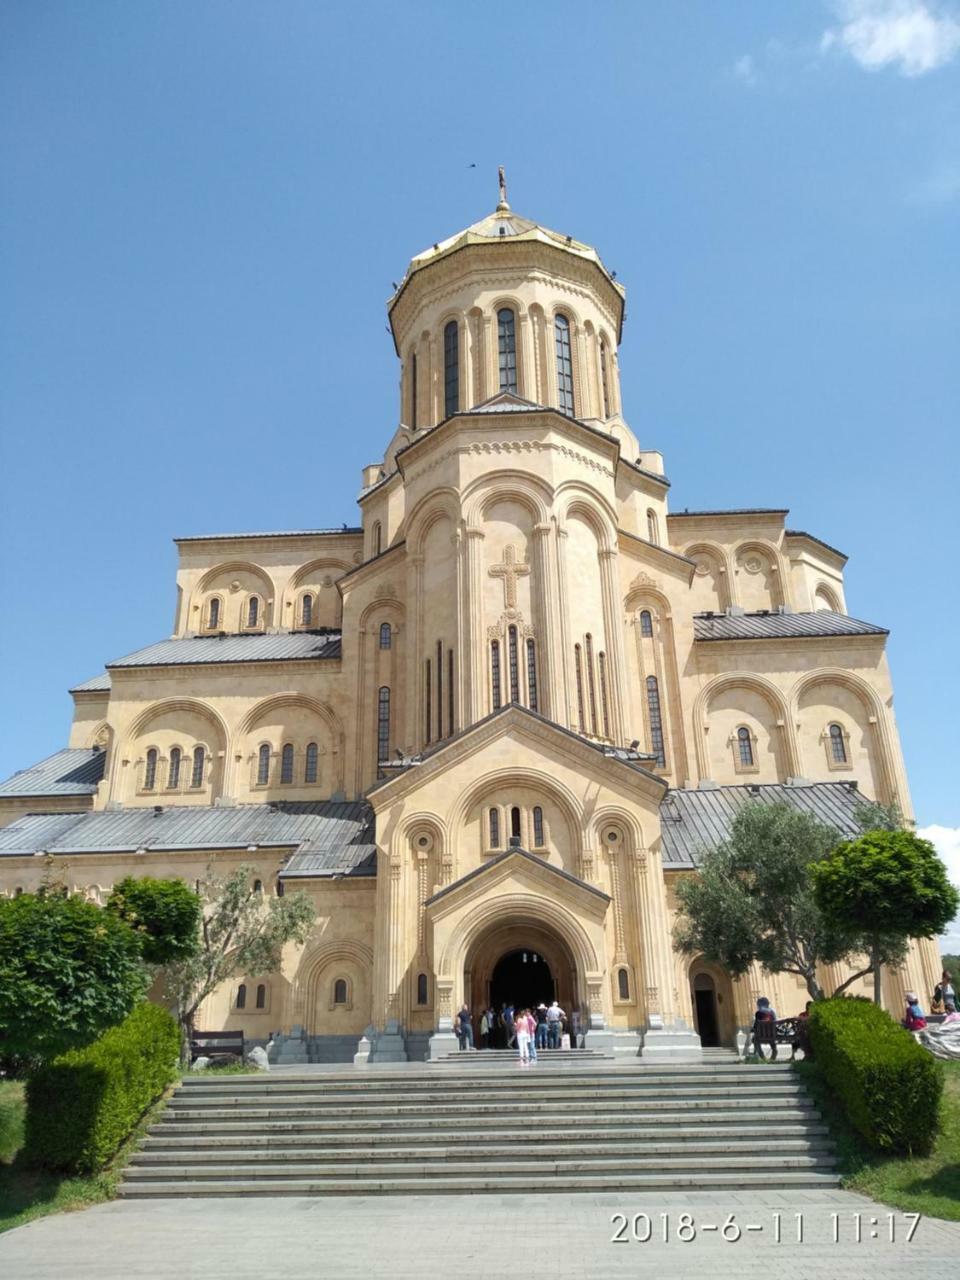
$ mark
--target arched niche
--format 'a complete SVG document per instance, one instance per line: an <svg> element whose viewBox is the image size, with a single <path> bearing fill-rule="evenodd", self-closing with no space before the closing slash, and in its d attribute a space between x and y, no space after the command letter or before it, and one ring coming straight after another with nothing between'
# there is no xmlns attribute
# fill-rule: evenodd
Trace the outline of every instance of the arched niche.
<svg viewBox="0 0 960 1280"><path fill-rule="evenodd" d="M748 612L775 609L784 603L783 586L780 580L779 565L773 549L761 543L753 542L739 545L735 554L735 564L737 576L737 590L740 605Z"/></svg>
<svg viewBox="0 0 960 1280"><path fill-rule="evenodd" d="M698 543L686 548L684 554L694 561L695 566L693 578L690 585L691 609L692 613L723 612L730 604L729 582L724 554L720 548L704 543Z"/></svg>
<svg viewBox="0 0 960 1280"><path fill-rule="evenodd" d="M236 738L237 794L249 793L251 801L262 802L264 787L278 797L320 799L342 789L341 733L338 720L330 708L305 695L287 694L265 699L249 710L238 727ZM261 750L269 746L272 760L267 782L262 781ZM292 749L292 767L284 768L284 747Z"/></svg>
<svg viewBox="0 0 960 1280"><path fill-rule="evenodd" d="M730 679L721 684L704 697L702 704L701 740L704 746L704 776L716 781L731 784L775 783L783 781L790 774L789 759L784 737L786 710L782 700L773 697L764 686L755 681ZM753 761L747 768L741 763L737 733L743 726L750 732Z"/></svg>
<svg viewBox="0 0 960 1280"><path fill-rule="evenodd" d="M199 632L207 629L235 633L247 629L247 608L252 595L260 599L259 624L265 627L273 625L275 615L276 589L272 578L263 568L251 562L235 561L220 564L207 571L199 581L192 595L187 627L190 631ZM220 600L219 616L215 626L210 627L209 603L214 596Z"/></svg>
<svg viewBox="0 0 960 1280"><path fill-rule="evenodd" d="M884 797L886 785L872 705L856 687L827 675L809 677L798 692L796 710L803 774L812 780L837 782L851 777L856 778L866 794L872 798ZM833 723L840 727L840 744L836 748L831 740L830 727Z"/></svg>

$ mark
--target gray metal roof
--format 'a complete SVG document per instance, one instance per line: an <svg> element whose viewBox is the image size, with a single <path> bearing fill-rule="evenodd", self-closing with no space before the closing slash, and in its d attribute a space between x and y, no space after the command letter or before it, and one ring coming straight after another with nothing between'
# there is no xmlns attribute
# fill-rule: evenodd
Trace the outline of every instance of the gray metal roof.
<svg viewBox="0 0 960 1280"><path fill-rule="evenodd" d="M0 796L18 796L29 797L87 795L93 795L104 774L105 752L86 748L65 748L41 761L17 772L0 784Z"/></svg>
<svg viewBox="0 0 960 1280"><path fill-rule="evenodd" d="M332 659L341 657L341 633L292 632L257 634L228 634L221 637L189 637L163 640L107 664L110 668L291 660Z"/></svg>
<svg viewBox="0 0 960 1280"><path fill-rule="evenodd" d="M742 640L845 636L887 635L888 631L881 627L828 610L813 612L787 613L702 614L694 616L695 640L700 641Z"/></svg>
<svg viewBox="0 0 960 1280"><path fill-rule="evenodd" d="M72 687L69 691L69 693L103 691L109 691L111 688L111 680L108 672L104 672L78 685Z"/></svg>
<svg viewBox="0 0 960 1280"><path fill-rule="evenodd" d="M456 416L472 416L480 414L498 414L508 412L549 412L548 408L511 392L502 391L471 408L457 411Z"/></svg>
<svg viewBox="0 0 960 1280"><path fill-rule="evenodd" d="M745 515L789 515L789 509L764 508L734 508L736 509L712 510L693 510L673 511L669 513L668 519L687 517L729 517Z"/></svg>
<svg viewBox="0 0 960 1280"><path fill-rule="evenodd" d="M202 535L193 535L174 538L174 543L200 542L224 540L270 538L297 538L301 537L357 535L362 533L362 527L343 527L336 529L320 529L281 531L225 533Z"/></svg>
<svg viewBox="0 0 960 1280"><path fill-rule="evenodd" d="M784 538L804 538L810 540L834 554L846 562L849 558L845 553L834 547L830 544L806 531L785 529L784 534Z"/></svg>
<svg viewBox="0 0 960 1280"><path fill-rule="evenodd" d="M58 855L126 852L144 849L171 850L209 850L257 846L293 848L292 856L280 874L284 877L376 874L376 854L373 813L367 803L327 802L282 802L275 805L244 805L233 807L165 806L157 813L152 806L70 815L29 814L0 830L0 856L30 855L40 851Z"/></svg>
<svg viewBox="0 0 960 1280"><path fill-rule="evenodd" d="M770 784L671 790L660 804L663 866L668 870L691 869L699 864L703 852L715 847L728 837L734 815L747 803L785 803L802 812L807 812L844 835L853 835L859 831L855 817L857 808L866 800L852 784L840 783Z"/></svg>

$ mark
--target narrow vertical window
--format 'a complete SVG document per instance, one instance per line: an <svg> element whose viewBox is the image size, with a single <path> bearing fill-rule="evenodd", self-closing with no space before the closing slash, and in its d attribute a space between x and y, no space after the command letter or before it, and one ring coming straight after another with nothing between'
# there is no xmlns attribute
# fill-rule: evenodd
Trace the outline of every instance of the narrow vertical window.
<svg viewBox="0 0 960 1280"><path fill-rule="evenodd" d="M490 808L488 815L489 829L489 846L492 848L500 848L500 835L499 812L497 808Z"/></svg>
<svg viewBox="0 0 960 1280"><path fill-rule="evenodd" d="M659 532L658 519L656 513L652 509L648 509L647 514L648 541L658 546L660 541Z"/></svg>
<svg viewBox="0 0 960 1280"><path fill-rule="evenodd" d="M628 1001L630 997L629 992L629 980L628 971L624 968L618 969L618 996L621 1001Z"/></svg>
<svg viewBox="0 0 960 1280"><path fill-rule="evenodd" d="M256 1009L261 1010L265 1009L266 999L266 988L265 984L258 984L256 992Z"/></svg>
<svg viewBox="0 0 960 1280"><path fill-rule="evenodd" d="M445 414L448 417L457 412L459 405L459 329L456 321L451 321L444 327L444 368Z"/></svg>
<svg viewBox="0 0 960 1280"><path fill-rule="evenodd" d="M571 346L570 321L564 314L557 314L555 318L555 335L558 403L561 411L570 415L574 415L574 403Z"/></svg>
<svg viewBox="0 0 960 1280"><path fill-rule="evenodd" d="M194 748L193 757L193 763L191 779L191 786L194 788L199 788L203 786L204 779L205 759L205 750L203 746L198 746Z"/></svg>
<svg viewBox="0 0 960 1280"><path fill-rule="evenodd" d="M665 767L665 755L659 690L657 678L650 675L646 681L648 709L650 722L651 750L656 756L656 762L661 767Z"/></svg>
<svg viewBox="0 0 960 1280"><path fill-rule="evenodd" d="M605 341L601 339L600 346L600 366L603 412L605 419L611 415L608 375L608 362L607 345Z"/></svg>
<svg viewBox="0 0 960 1280"><path fill-rule="evenodd" d="M543 812L541 806L535 806L533 810L533 817L534 847L540 848L544 846L545 842L544 835Z"/></svg>
<svg viewBox="0 0 960 1280"><path fill-rule="evenodd" d="M260 602L258 596L250 596L247 607L247 619L246 624L249 629L258 626L259 616L259 608Z"/></svg>
<svg viewBox="0 0 960 1280"><path fill-rule="evenodd" d="M428 979L426 973L419 973L417 979L417 1004L425 1007L428 1003Z"/></svg>
<svg viewBox="0 0 960 1280"><path fill-rule="evenodd" d="M842 764L847 762L847 755L843 731L841 726L836 723L832 723L829 728L832 761L835 763Z"/></svg>
<svg viewBox="0 0 960 1280"><path fill-rule="evenodd" d="M236 1009L241 1010L245 1009L247 990L245 984L241 983L237 989L236 1004Z"/></svg>
<svg viewBox="0 0 960 1280"><path fill-rule="evenodd" d="M170 752L167 785L169 789L174 790L179 787L180 773L182 757L182 753L180 747L173 747Z"/></svg>
<svg viewBox="0 0 960 1280"><path fill-rule="evenodd" d="M451 647L448 651L447 693L448 705L448 735L452 736L454 732L455 716L454 666L454 655Z"/></svg>
<svg viewBox="0 0 960 1280"><path fill-rule="evenodd" d="M577 700L579 728L581 732L586 732L582 663L582 653L581 646L577 644L574 651Z"/></svg>
<svg viewBox="0 0 960 1280"><path fill-rule="evenodd" d="M374 557L380 556L382 548L382 525L378 520L373 527L372 547Z"/></svg>
<svg viewBox="0 0 960 1280"><path fill-rule="evenodd" d="M598 735L597 701L594 668L594 660L592 636L587 633L585 640L586 673L590 715L591 730L594 736Z"/></svg>
<svg viewBox="0 0 960 1280"><path fill-rule="evenodd" d="M505 308L498 311L498 344L499 366L499 386L501 391L517 392L517 374L515 316L511 309Z"/></svg>
<svg viewBox="0 0 960 1280"><path fill-rule="evenodd" d="M652 637L653 633L652 616L649 610L642 610L640 616L640 629L642 637Z"/></svg>
<svg viewBox="0 0 960 1280"><path fill-rule="evenodd" d="M610 728L607 681L606 656L604 652L599 652L598 657L598 669L600 692L601 713L604 737L610 738Z"/></svg>
<svg viewBox="0 0 960 1280"><path fill-rule="evenodd" d="M334 986L334 1004L343 1005L347 1004L347 982L343 979L336 979Z"/></svg>
<svg viewBox="0 0 960 1280"><path fill-rule="evenodd" d="M303 596L301 606L301 625L305 627L311 627L313 620L313 596L308 593Z"/></svg>
<svg viewBox="0 0 960 1280"><path fill-rule="evenodd" d="M432 672L430 659L426 659L425 666L425 704L424 708L425 718L425 740L428 745L431 741L432 727Z"/></svg>
<svg viewBox="0 0 960 1280"><path fill-rule="evenodd" d="M382 650L389 650L392 646L392 630L390 624L386 622L381 624L379 632L379 648Z"/></svg>
<svg viewBox="0 0 960 1280"><path fill-rule="evenodd" d="M538 711L538 697L536 663L535 643L533 639L528 638L526 642L528 706L533 711Z"/></svg>
<svg viewBox="0 0 960 1280"><path fill-rule="evenodd" d="M378 695L377 746L377 758L378 764L388 759L390 746L390 687L380 687Z"/></svg>
<svg viewBox="0 0 960 1280"><path fill-rule="evenodd" d="M510 702L519 702L518 636L516 626L512 625L508 629L508 651L510 698Z"/></svg>
<svg viewBox="0 0 960 1280"><path fill-rule="evenodd" d="M264 744L259 747L258 758L257 785L264 786L268 784L269 780L271 748L268 744Z"/></svg>
<svg viewBox="0 0 960 1280"><path fill-rule="evenodd" d="M411 356L411 428L416 429L418 425L418 380L417 357L415 351Z"/></svg>
<svg viewBox="0 0 960 1280"><path fill-rule="evenodd" d="M436 724L438 741L443 739L443 651L442 642L438 640L436 648L436 679L437 691Z"/></svg>
<svg viewBox="0 0 960 1280"><path fill-rule="evenodd" d="M281 784L292 784L294 780L294 749L293 744L288 743L283 746L281 754L281 763L280 780Z"/></svg>
<svg viewBox="0 0 960 1280"><path fill-rule="evenodd" d="M209 629L216 629L220 623L220 619L221 603L218 597L214 597L209 601L208 622Z"/></svg>
<svg viewBox="0 0 960 1280"><path fill-rule="evenodd" d="M744 726L740 726L737 731L737 741L739 762L742 767L752 767L754 764L754 755L751 735L749 729Z"/></svg>
<svg viewBox="0 0 960 1280"><path fill-rule="evenodd" d="M318 743L312 742L306 746L305 760L304 781L308 784L315 784L318 780Z"/></svg>
<svg viewBox="0 0 960 1280"><path fill-rule="evenodd" d="M493 710L499 710L502 704L501 685L500 642L494 639L491 643L491 665L492 699Z"/></svg>
<svg viewBox="0 0 960 1280"><path fill-rule="evenodd" d="M521 818L519 806L513 806L510 811L511 839L519 839L521 836Z"/></svg>
<svg viewBox="0 0 960 1280"><path fill-rule="evenodd" d="M146 760L143 786L145 790L153 790L156 784L156 780L158 757L157 749L151 748L146 752Z"/></svg>

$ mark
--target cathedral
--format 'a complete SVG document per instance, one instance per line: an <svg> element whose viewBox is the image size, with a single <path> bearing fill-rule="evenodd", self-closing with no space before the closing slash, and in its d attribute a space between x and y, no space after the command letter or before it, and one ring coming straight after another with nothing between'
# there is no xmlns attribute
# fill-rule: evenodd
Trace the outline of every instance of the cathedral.
<svg viewBox="0 0 960 1280"><path fill-rule="evenodd" d="M203 1005L199 1026L277 1040L283 1061L416 1060L448 1052L458 1009L559 999L581 1044L610 1053L668 1059L735 1042L762 992L784 1017L801 1010L807 992L793 977L754 970L738 981L706 959L679 956L672 945L677 889L745 802L784 802L851 833L861 797L911 810L893 709L885 629L847 614L843 553L775 508L671 510L663 455L637 439L623 415L618 362L626 290L592 247L512 212L503 182L495 212L414 257L386 307L400 370L398 423L380 460L363 467L357 527L179 537L173 634L120 657L73 689L74 715L68 746L0 784L0 892L34 890L51 864L74 889L102 902L114 881L131 873L194 880L249 865L260 893L306 892L318 914L308 943L286 948L279 972L245 975ZM940 971L936 942L915 942L902 971L885 974L885 1000L894 1008L909 987L930 991ZM828 966L822 980L828 993L844 978L843 966Z"/></svg>

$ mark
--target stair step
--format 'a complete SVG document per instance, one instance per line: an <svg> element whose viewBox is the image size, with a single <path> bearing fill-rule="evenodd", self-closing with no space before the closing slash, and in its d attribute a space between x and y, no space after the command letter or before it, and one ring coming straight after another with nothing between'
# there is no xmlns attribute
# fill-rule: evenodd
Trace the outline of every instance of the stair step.
<svg viewBox="0 0 960 1280"><path fill-rule="evenodd" d="M727 1170L742 1169L776 1171L783 1169L829 1169L835 1164L833 1157L817 1153L765 1154L759 1157L754 1150L732 1155L644 1156L610 1158L601 1156L594 1159L584 1154L566 1159L556 1159L546 1154L540 1159L520 1158L483 1161L445 1160L441 1171L450 1175L536 1173L543 1177L584 1172L617 1172ZM392 1160L379 1157L367 1161L352 1163L346 1160L333 1162L291 1161L272 1163L262 1159L253 1171L257 1179L287 1178L358 1177L371 1177L383 1164L390 1173L406 1176L437 1173L437 1162L421 1160ZM127 1165L125 1180L167 1179L173 1177L226 1180L243 1174L234 1164L199 1163L191 1164L158 1163Z"/></svg>
<svg viewBox="0 0 960 1280"><path fill-rule="evenodd" d="M125 1182L120 1189L123 1198L144 1198L287 1195L298 1196L345 1194L445 1194L589 1191L751 1190L836 1188L838 1181L835 1174L806 1170L784 1170L772 1184L769 1172L712 1172L597 1175L585 1174L543 1179L542 1174L451 1177L340 1178L327 1180L285 1179L198 1182L177 1180L136 1183Z"/></svg>

